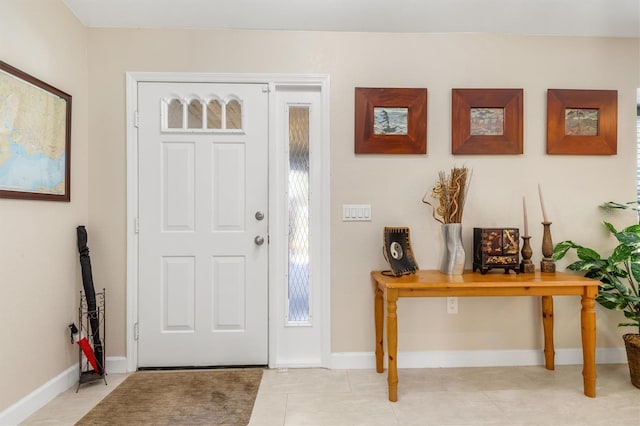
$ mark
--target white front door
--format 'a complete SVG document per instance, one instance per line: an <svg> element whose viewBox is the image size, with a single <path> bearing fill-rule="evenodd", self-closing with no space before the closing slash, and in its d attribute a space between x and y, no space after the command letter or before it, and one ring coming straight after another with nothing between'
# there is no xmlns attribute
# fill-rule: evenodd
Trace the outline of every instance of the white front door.
<svg viewBox="0 0 640 426"><path fill-rule="evenodd" d="M268 92L266 84L232 84L139 82L138 86L139 254L138 317L138 367L174 366L267 365L268 343Z"/></svg>

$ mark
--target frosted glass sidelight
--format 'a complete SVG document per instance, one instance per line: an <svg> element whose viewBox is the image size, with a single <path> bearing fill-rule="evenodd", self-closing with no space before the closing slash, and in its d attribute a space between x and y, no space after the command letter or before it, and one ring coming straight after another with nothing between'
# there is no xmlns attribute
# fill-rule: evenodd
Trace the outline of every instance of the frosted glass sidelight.
<svg viewBox="0 0 640 426"><path fill-rule="evenodd" d="M236 100L232 100L227 103L226 108L226 129L242 129L242 111L240 102Z"/></svg>
<svg viewBox="0 0 640 426"><path fill-rule="evenodd" d="M207 129L222 129L222 108L220 102L216 100L210 100L207 105Z"/></svg>
<svg viewBox="0 0 640 426"><path fill-rule="evenodd" d="M202 103L198 100L193 100L189 102L188 110L188 114L187 118L188 124L188 128L193 129L203 129L203 108Z"/></svg>
<svg viewBox="0 0 640 426"><path fill-rule="evenodd" d="M183 105L181 101L177 99L172 99L168 105L167 127L174 129L179 129L183 128Z"/></svg>
<svg viewBox="0 0 640 426"><path fill-rule="evenodd" d="M289 307L288 318L289 322L304 322L309 321L310 317L309 307L310 303L309 291L310 287L309 253L309 108L305 106L289 107L289 175L288 179L289 193L289 230L288 291Z"/></svg>

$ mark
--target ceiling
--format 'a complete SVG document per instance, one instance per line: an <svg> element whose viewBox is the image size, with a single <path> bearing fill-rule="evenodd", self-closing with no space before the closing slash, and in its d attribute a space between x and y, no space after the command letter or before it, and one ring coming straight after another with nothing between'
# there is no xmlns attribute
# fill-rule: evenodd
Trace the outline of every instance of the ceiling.
<svg viewBox="0 0 640 426"><path fill-rule="evenodd" d="M640 0L635 0L62 0L82 22L90 27L133 28L228 29L381 32L426 32L430 33L465 32L589 36L640 37Z"/></svg>

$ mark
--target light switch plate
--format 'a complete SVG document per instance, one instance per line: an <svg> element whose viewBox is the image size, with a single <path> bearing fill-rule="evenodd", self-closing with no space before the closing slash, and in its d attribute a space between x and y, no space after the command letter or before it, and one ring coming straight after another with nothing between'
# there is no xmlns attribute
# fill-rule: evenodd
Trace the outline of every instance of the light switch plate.
<svg viewBox="0 0 640 426"><path fill-rule="evenodd" d="M372 219L371 204L343 204L343 221L371 221Z"/></svg>

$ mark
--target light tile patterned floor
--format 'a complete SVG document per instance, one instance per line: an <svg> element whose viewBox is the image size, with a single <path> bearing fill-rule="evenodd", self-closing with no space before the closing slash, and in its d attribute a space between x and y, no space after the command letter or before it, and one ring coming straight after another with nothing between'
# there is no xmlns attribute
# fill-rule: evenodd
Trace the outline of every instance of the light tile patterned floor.
<svg viewBox="0 0 640 426"><path fill-rule="evenodd" d="M397 403L388 402L386 374L378 374L372 370L341 370L309 369L265 370L251 420L251 426L287 426L310 425L314 426L395 425L576 425L593 425L640 426L640 390L631 385L627 365L598 365L597 398L586 398L582 392L581 366L556 366L556 371L549 371L540 366L516 367L426 369L399 369L399 399ZM124 379L125 375L109 375L109 386L98 383L83 387L77 395L73 388L62 394L22 424L29 425L71 425Z"/></svg>
<svg viewBox="0 0 640 426"><path fill-rule="evenodd" d="M109 373L106 378L108 384L106 385L101 381L91 383L82 385L76 394L77 385L75 385L55 398L45 406L20 424L27 425L73 425L85 415L92 408L109 393L114 389L126 378L127 374L113 374Z"/></svg>

